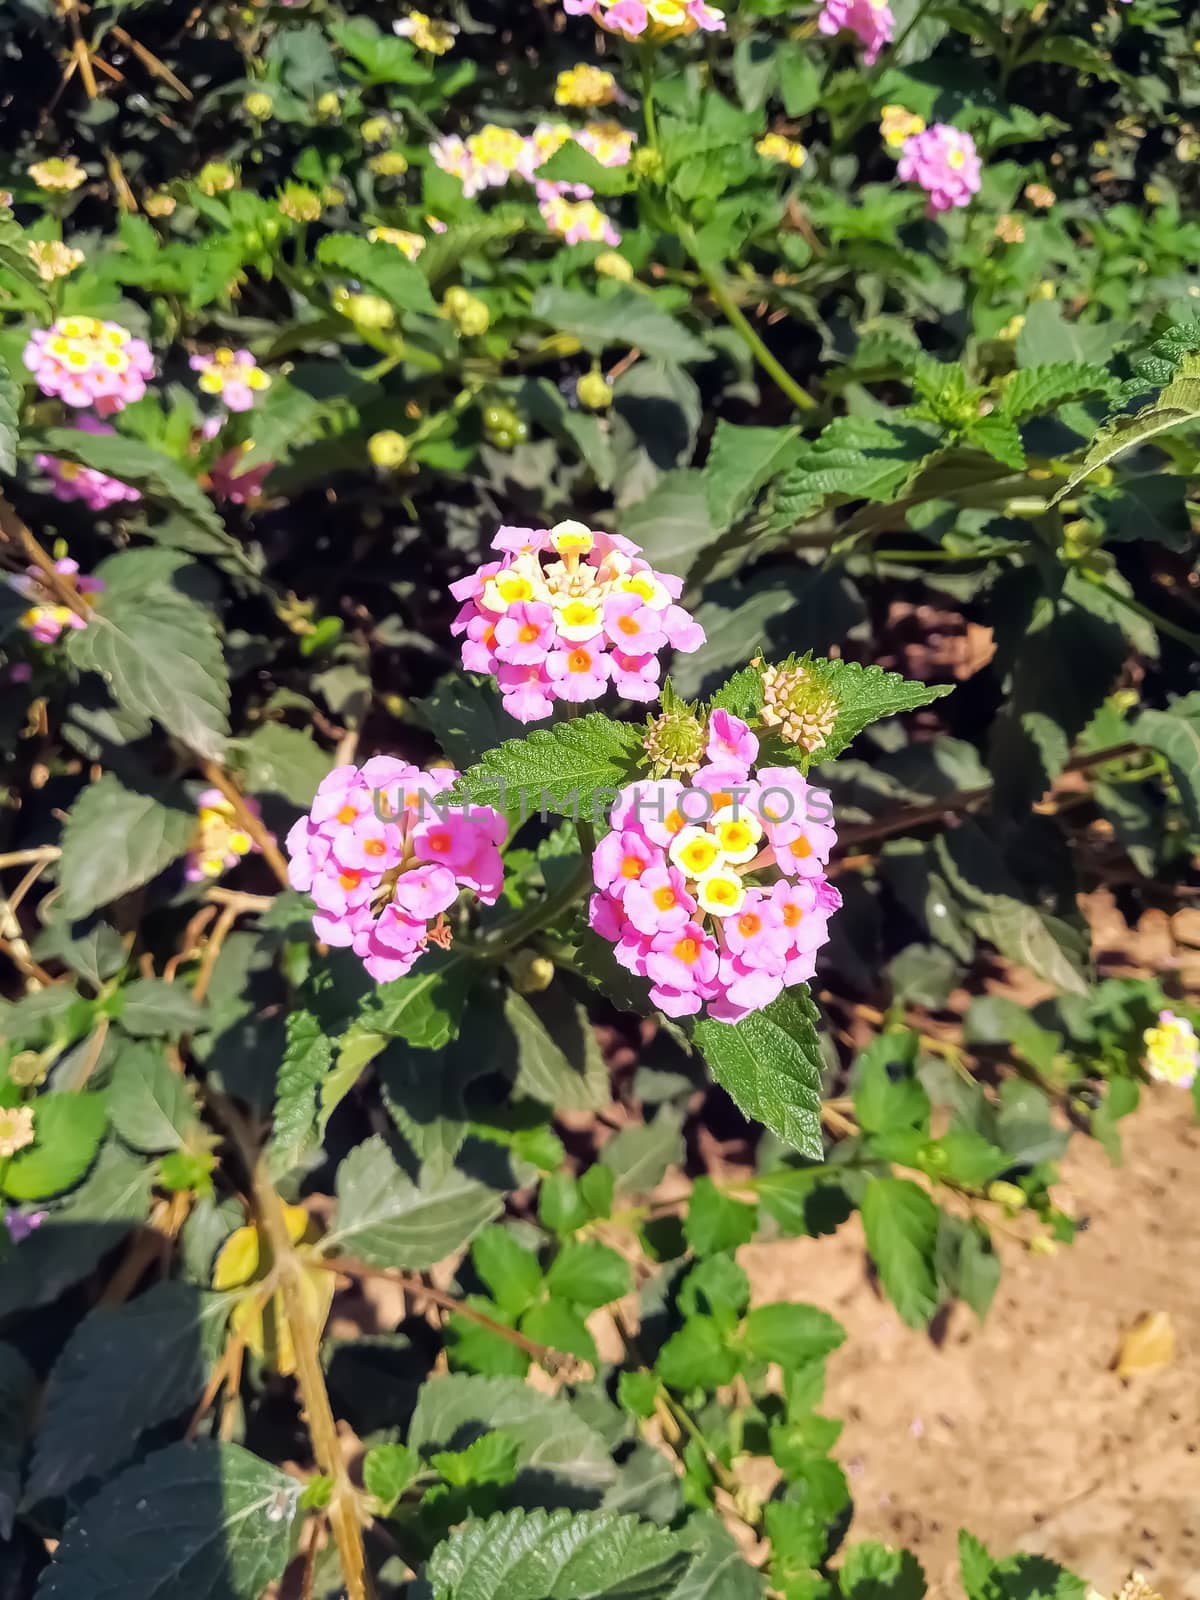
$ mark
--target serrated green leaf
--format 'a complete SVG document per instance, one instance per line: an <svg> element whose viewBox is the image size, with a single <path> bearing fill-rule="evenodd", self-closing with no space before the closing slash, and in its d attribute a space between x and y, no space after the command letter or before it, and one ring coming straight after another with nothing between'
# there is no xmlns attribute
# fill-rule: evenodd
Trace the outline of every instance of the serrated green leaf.
<svg viewBox="0 0 1200 1600"><path fill-rule="evenodd" d="M161 1043L143 1042L123 1045L115 1066L109 1104L109 1112L113 1127L122 1140L132 1148L145 1153L159 1153L180 1148L197 1121L196 1104L182 1075L173 1069Z"/></svg>
<svg viewBox="0 0 1200 1600"><path fill-rule="evenodd" d="M22 392L4 360L0 356L0 474L13 475L16 471L16 447L20 429L20 408Z"/></svg>
<svg viewBox="0 0 1200 1600"><path fill-rule="evenodd" d="M375 1135L356 1147L341 1163L337 1176L338 1209L335 1225L323 1242L328 1250L362 1259L368 1264L422 1271L464 1247L502 1209L502 1195L456 1168L427 1184L414 1184L395 1161L382 1137Z"/></svg>
<svg viewBox="0 0 1200 1600"><path fill-rule="evenodd" d="M273 1129L269 1158L272 1171L278 1176L292 1169L316 1141L318 1132L318 1093L332 1061L334 1044L324 1033L319 1019L307 1011L292 1012L287 1019L287 1044L278 1068Z"/></svg>
<svg viewBox="0 0 1200 1600"><path fill-rule="evenodd" d="M878 720L926 705L952 692L953 685L920 683L876 666L864 666L857 662L817 658L808 663L813 673L836 697L839 709L835 724L825 744L813 753L814 760L825 762L837 757L865 727Z"/></svg>
<svg viewBox="0 0 1200 1600"><path fill-rule="evenodd" d="M488 753L461 776L452 791L454 798L532 816L544 808L554 815L593 817L603 827L606 820L603 796L610 798L635 775L643 749L642 729L613 721L598 712L545 729L535 729L523 739L510 739Z"/></svg>
<svg viewBox="0 0 1200 1600"><path fill-rule="evenodd" d="M474 1241L471 1248L471 1259L477 1273L488 1287L501 1310L517 1317L542 1293L543 1275L536 1254L523 1246L503 1226L486 1228Z"/></svg>
<svg viewBox="0 0 1200 1600"><path fill-rule="evenodd" d="M742 1336L746 1350L754 1359L779 1364L787 1375L810 1362L823 1359L845 1341L845 1330L830 1314L815 1306L780 1302L757 1307L748 1312L743 1323Z"/></svg>
<svg viewBox="0 0 1200 1600"><path fill-rule="evenodd" d="M516 1046L515 1092L559 1110L593 1111L608 1103L610 1095L607 1069L587 1013L581 1006L564 1006L557 1012L561 1026L549 1030L529 1000L510 988L504 998L504 1015ZM559 1042L560 1038L570 1049L570 1056Z"/></svg>
<svg viewBox="0 0 1200 1600"><path fill-rule="evenodd" d="M736 426L721 418L717 425L703 471L704 484L713 531L724 532L746 510L758 490L783 468L794 452L799 435L797 429Z"/></svg>
<svg viewBox="0 0 1200 1600"><path fill-rule="evenodd" d="M823 1062L816 1030L818 1015L804 984L784 991L772 1004L732 1025L705 1019L695 1024L694 1037L714 1076L748 1118L761 1122L786 1143L812 1159L820 1159L823 1152L820 1124L820 1088Z"/></svg>
<svg viewBox="0 0 1200 1600"><path fill-rule="evenodd" d="M96 1093L46 1093L33 1101L34 1141L13 1155L3 1169L0 1188L10 1199L21 1201L41 1199L62 1193L80 1181L93 1163L107 1125L107 1097Z"/></svg>
<svg viewBox="0 0 1200 1600"><path fill-rule="evenodd" d="M197 831L196 813L181 792L159 789L144 792L128 789L114 773L105 773L82 791L69 812L62 837L60 909L71 919L81 918L149 881L188 850Z"/></svg>
<svg viewBox="0 0 1200 1600"><path fill-rule="evenodd" d="M547 285L537 291L530 310L534 319L578 338L585 349L597 353L614 346L639 349L646 357L682 364L710 359L709 348L669 314L658 307L651 296L623 286L613 295L597 296Z"/></svg>
<svg viewBox="0 0 1200 1600"><path fill-rule="evenodd" d="M435 315L437 308L423 272L392 245L382 240L373 242L358 235L334 233L325 236L318 245L317 257L321 265L361 281L380 294L392 305L404 311Z"/></svg>
<svg viewBox="0 0 1200 1600"><path fill-rule="evenodd" d="M547 1287L552 1295L588 1312L617 1300L630 1291L632 1281L628 1262L616 1251L596 1240L567 1240L554 1260L546 1277Z"/></svg>
<svg viewBox="0 0 1200 1600"><path fill-rule="evenodd" d="M1131 732L1135 740L1162 755L1167 761L1192 832L1200 836L1200 696L1190 695L1177 701L1165 711L1149 710L1142 712L1133 725Z"/></svg>
<svg viewBox="0 0 1200 1600"><path fill-rule="evenodd" d="M1161 391L1156 402L1132 415L1122 415L1113 419L1098 433L1079 466L1055 494L1051 503L1057 504L1069 495L1096 470L1133 446L1142 444L1170 429L1200 420L1200 353L1181 357L1176 376Z"/></svg>
<svg viewBox="0 0 1200 1600"><path fill-rule="evenodd" d="M921 1600L926 1592L925 1575L919 1562L910 1551L893 1549L879 1543L868 1541L849 1546L839 1572L839 1591L844 1600Z"/></svg>
<svg viewBox="0 0 1200 1600"><path fill-rule="evenodd" d="M1016 1554L1003 1559L994 1558L983 1543L965 1531L959 1531L959 1559L963 1586L969 1600L1082 1600L1088 1586L1083 1580L1044 1556L1027 1554Z"/></svg>
<svg viewBox="0 0 1200 1600"><path fill-rule="evenodd" d="M756 1208L721 1191L710 1178L703 1176L695 1181L689 1198L684 1230L689 1247L698 1258L735 1249L748 1242L753 1236L756 1219Z"/></svg>
<svg viewBox="0 0 1200 1600"><path fill-rule="evenodd" d="M732 1381L739 1369L739 1355L730 1346L717 1322L709 1316L689 1316L662 1346L655 1363L655 1371L659 1379L670 1387L685 1392L696 1388L713 1389Z"/></svg>
<svg viewBox="0 0 1200 1600"><path fill-rule="evenodd" d="M1000 392L1000 413L1015 422L1050 413L1066 403L1084 398L1092 394L1106 394L1114 387L1111 375L1102 367L1085 363L1067 362L1053 362L1043 365L1018 369L1005 381Z"/></svg>
<svg viewBox="0 0 1200 1600"><path fill-rule="evenodd" d="M151 717L202 758L220 757L228 734L228 668L218 635L208 613L185 595L162 584L140 591L114 590L98 595L87 628L71 633L66 649L75 668L98 673L120 707L132 713Z"/></svg>
<svg viewBox="0 0 1200 1600"><path fill-rule="evenodd" d="M925 1191L907 1179L875 1178L868 1183L860 1204L868 1248L886 1292L904 1321L912 1327L925 1327L938 1307L938 1289L934 1260L938 1228L938 1209Z"/></svg>
<svg viewBox="0 0 1200 1600"><path fill-rule="evenodd" d="M202 1441L168 1446L120 1474L86 1502L83 1510L68 1526L37 1588L37 1600L109 1600L117 1592L126 1600L228 1600L259 1600L264 1591L281 1577L289 1558L302 1486L299 1480L281 1472L238 1445Z"/></svg>
<svg viewBox="0 0 1200 1600"><path fill-rule="evenodd" d="M385 1516L391 1511L408 1485L417 1475L421 1467L420 1458L414 1450L401 1443L385 1443L368 1450L363 1459L363 1482L368 1492L376 1497Z"/></svg>
<svg viewBox="0 0 1200 1600"><path fill-rule="evenodd" d="M158 1284L129 1305L97 1308L77 1324L50 1373L43 1400L27 1494L31 1502L62 1494L85 1479L105 1475L131 1456L142 1433L191 1409L205 1384L217 1341L230 1309L229 1299L172 1282Z"/></svg>
<svg viewBox="0 0 1200 1600"><path fill-rule="evenodd" d="M136 1038L155 1037L178 1037L195 1031L203 1025L204 1012L182 984L168 983L160 979L137 979L122 988L119 1019L125 1031Z"/></svg>
<svg viewBox="0 0 1200 1600"><path fill-rule="evenodd" d="M368 1051L366 1035L371 1032L378 1040L377 1054L390 1038L401 1038L417 1049L438 1050L457 1034L471 977L465 957L453 951L448 953L430 951L411 974L379 986L363 1008L359 1021L355 1024L356 1052L362 1066L373 1057Z"/></svg>
<svg viewBox="0 0 1200 1600"><path fill-rule="evenodd" d="M299 810L308 808L320 783L332 768L332 758L318 747L309 732L269 722L245 739L233 741L229 748L229 764L241 775L245 791L256 796L277 795Z"/></svg>

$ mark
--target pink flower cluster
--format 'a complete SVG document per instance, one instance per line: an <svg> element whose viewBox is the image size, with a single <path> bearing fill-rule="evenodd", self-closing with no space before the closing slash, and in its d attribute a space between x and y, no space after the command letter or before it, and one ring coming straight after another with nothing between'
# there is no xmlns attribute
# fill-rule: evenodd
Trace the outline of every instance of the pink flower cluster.
<svg viewBox="0 0 1200 1600"><path fill-rule="evenodd" d="M508 831L504 817L488 806L454 806L442 798L459 776L449 768L425 772L396 758L377 755L361 767L336 767L321 783L309 814L297 822L287 837L290 882L298 890L310 893L318 906L313 928L324 943L353 949L373 978L386 982L406 974L431 942L446 948L452 936L444 915L467 887L486 905L495 904L502 886L503 869L498 847Z"/></svg>
<svg viewBox="0 0 1200 1600"><path fill-rule="evenodd" d="M567 520L548 530L502 526L491 545L503 555L450 586L452 595L463 603L451 631L463 637L462 659L465 669L496 676L505 709L523 723L549 717L555 700L579 703L602 697L609 684L629 700L651 701L659 697L660 654L669 647L692 653L705 642L704 629L677 602L683 580L653 570L631 541Z"/></svg>
<svg viewBox="0 0 1200 1600"><path fill-rule="evenodd" d="M965 207L981 185L981 164L971 135L940 122L905 140L897 172L902 181L916 181L929 195L927 214L932 216L955 207Z"/></svg>
<svg viewBox="0 0 1200 1600"><path fill-rule="evenodd" d="M40 568L31 564L24 573L10 577L9 584L12 589L32 602L29 608L19 619L20 625L36 642L54 644L66 629L80 631L87 627L86 620L69 607L60 603L48 584ZM78 563L68 557L54 562L55 571L68 580L80 596L102 591L105 587L103 580L79 575Z"/></svg>
<svg viewBox="0 0 1200 1600"><path fill-rule="evenodd" d="M642 39L665 40L701 31L712 32L725 31L725 17L722 11L700 0L605 0L563 0L564 11L570 15L587 15L605 31L616 33L628 40Z"/></svg>
<svg viewBox="0 0 1200 1600"><path fill-rule="evenodd" d="M69 316L56 320L48 330L34 330L22 355L26 368L34 375L42 392L76 408L93 407L100 416L107 416L144 397L147 380L154 375L154 361L148 346L120 325L84 316Z"/></svg>
<svg viewBox="0 0 1200 1600"><path fill-rule="evenodd" d="M253 407L256 397L270 387L271 377L261 369L250 350L221 347L212 352L193 354L189 360L190 367L200 375L198 385L202 392L219 398L231 412L245 412Z"/></svg>
<svg viewBox="0 0 1200 1600"><path fill-rule="evenodd" d="M705 1007L712 1018L730 1023L770 1004L785 988L813 977L817 952L828 938L828 918L842 900L823 870L836 840L829 797L790 767L754 769L759 741L744 721L719 709L709 719L705 759L687 788L677 780L642 780L622 790L610 815L611 831L594 850L593 867L597 890L588 907L591 928L614 945L617 962L650 982L650 1000L669 1016L695 1014Z"/></svg>
<svg viewBox="0 0 1200 1600"><path fill-rule="evenodd" d="M833 36L844 30L854 33L865 47L864 64L873 65L884 46L892 41L894 30L894 16L885 0L824 0L818 20L818 29L823 34Z"/></svg>
<svg viewBox="0 0 1200 1600"><path fill-rule="evenodd" d="M188 882L215 880L234 867L247 855L260 853L260 846L243 827L234 806L218 789L212 788L201 792L197 798L197 827L192 846L185 859L185 877ZM257 818L261 818L261 809L253 797L243 797L244 806Z"/></svg>
<svg viewBox="0 0 1200 1600"><path fill-rule="evenodd" d="M620 245L621 235L612 222L594 202L592 189L584 184L555 183L543 180L536 184L539 211L549 231L561 237L569 245L584 243L605 243L613 249Z"/></svg>
<svg viewBox="0 0 1200 1600"><path fill-rule="evenodd" d="M41 453L35 457L37 466L50 477L52 495L61 502L82 501L91 511L103 511L118 503L139 501L141 496L137 489L101 471ZM113 433L114 429L86 415L78 419L79 430L95 435Z"/></svg>

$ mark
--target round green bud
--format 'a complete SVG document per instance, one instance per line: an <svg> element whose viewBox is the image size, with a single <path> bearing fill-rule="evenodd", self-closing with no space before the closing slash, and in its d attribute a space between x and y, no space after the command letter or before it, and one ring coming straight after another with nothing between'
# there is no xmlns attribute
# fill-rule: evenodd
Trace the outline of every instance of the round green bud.
<svg viewBox="0 0 1200 1600"><path fill-rule="evenodd" d="M385 331L393 326L395 319L394 308L380 296L368 293L357 293L347 296L344 313L360 330L374 332Z"/></svg>
<svg viewBox="0 0 1200 1600"><path fill-rule="evenodd" d="M599 370L595 369L580 376L576 385L577 397L582 405L593 410L605 410L613 403L613 389Z"/></svg>
<svg viewBox="0 0 1200 1600"><path fill-rule="evenodd" d="M271 116L273 111L273 101L272 96L264 91L252 91L246 95L243 101L243 106L248 115L259 121L265 120Z"/></svg>
<svg viewBox="0 0 1200 1600"><path fill-rule="evenodd" d="M402 434L393 430L385 430L376 433L369 438L367 446L370 459L375 466L383 470L395 470L405 465L409 456L409 448L407 440Z"/></svg>

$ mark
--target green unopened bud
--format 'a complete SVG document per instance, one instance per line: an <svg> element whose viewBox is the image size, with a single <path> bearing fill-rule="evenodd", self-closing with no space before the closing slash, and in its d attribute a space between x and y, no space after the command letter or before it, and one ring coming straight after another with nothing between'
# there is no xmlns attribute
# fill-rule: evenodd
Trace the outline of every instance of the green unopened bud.
<svg viewBox="0 0 1200 1600"><path fill-rule="evenodd" d="M48 1073L48 1064L37 1051L23 1051L14 1056L9 1065L8 1074L12 1083L21 1087L36 1087L44 1082Z"/></svg>
<svg viewBox="0 0 1200 1600"><path fill-rule="evenodd" d="M289 182L284 187L280 194L278 202L280 212L293 221L304 224L319 221L323 208L321 196L305 185Z"/></svg>
<svg viewBox="0 0 1200 1600"><path fill-rule="evenodd" d="M405 436L393 430L384 430L376 433L369 438L367 447L370 459L375 466L381 469L392 471L404 466L408 459L409 453L408 441Z"/></svg>
<svg viewBox="0 0 1200 1600"><path fill-rule="evenodd" d="M631 282L635 275L633 267L625 257L614 251L605 251L598 256L593 264L596 272L620 282Z"/></svg>
<svg viewBox="0 0 1200 1600"><path fill-rule="evenodd" d="M548 958L526 949L518 952L506 966L514 989L521 994L532 994L542 992L548 988L553 981L555 970L553 962Z"/></svg>
<svg viewBox="0 0 1200 1600"><path fill-rule="evenodd" d="M243 101L243 106L248 115L258 121L266 120L273 114L273 101L272 96L264 91L252 91L246 95Z"/></svg>
<svg viewBox="0 0 1200 1600"><path fill-rule="evenodd" d="M1038 1234L1029 1240L1028 1249L1030 1253L1041 1256L1052 1256L1058 1252L1058 1244L1053 1238L1046 1234Z"/></svg>
<svg viewBox="0 0 1200 1600"><path fill-rule="evenodd" d="M663 701L665 709L657 716L648 719L645 731L644 748L651 766L657 776L684 776L697 771L704 757L706 734L705 726L690 704L664 694Z"/></svg>
<svg viewBox="0 0 1200 1600"><path fill-rule="evenodd" d="M197 185L204 194L210 197L232 190L236 186L237 176L232 166L224 162L208 162L201 167L196 178Z"/></svg>
<svg viewBox="0 0 1200 1600"><path fill-rule="evenodd" d="M760 719L767 726L777 728L784 741L798 745L812 755L825 745L836 723L840 708L836 695L820 678L810 662L793 660L777 666L768 666L758 662L763 684L763 705Z"/></svg>
<svg viewBox="0 0 1200 1600"><path fill-rule="evenodd" d="M361 125L360 132L363 141L368 144L389 144L394 136L394 127L388 118L383 116L375 116L365 120Z"/></svg>
<svg viewBox="0 0 1200 1600"><path fill-rule="evenodd" d="M576 387L577 396L581 404L593 410L605 410L612 404L614 390L597 368L579 377Z"/></svg>
<svg viewBox="0 0 1200 1600"><path fill-rule="evenodd" d="M1016 1213L1026 1206L1026 1194L1015 1184L1001 1180L997 1180L989 1184L986 1190L986 1197L992 1202L1001 1205L1008 1213Z"/></svg>
<svg viewBox="0 0 1200 1600"><path fill-rule="evenodd" d="M341 107L340 96L332 90L321 95L316 102L316 109L318 116L325 120L333 120L339 118Z"/></svg>
<svg viewBox="0 0 1200 1600"><path fill-rule="evenodd" d="M635 175L640 179L659 180L663 172L663 160L660 152L648 146L641 146L634 151L633 164Z"/></svg>
<svg viewBox="0 0 1200 1600"><path fill-rule="evenodd" d="M384 151L371 158L368 163L370 170L380 177L396 177L404 175L408 171L409 163L407 157L400 151Z"/></svg>
<svg viewBox="0 0 1200 1600"><path fill-rule="evenodd" d="M391 328L395 320L394 308L379 295L367 293L351 293L346 296L342 313L359 329L366 332L381 332Z"/></svg>
<svg viewBox="0 0 1200 1600"><path fill-rule="evenodd" d="M473 296L463 286L455 286L447 290L443 298L443 310L455 323L461 334L467 337L477 337L485 333L490 325L490 313L485 303Z"/></svg>

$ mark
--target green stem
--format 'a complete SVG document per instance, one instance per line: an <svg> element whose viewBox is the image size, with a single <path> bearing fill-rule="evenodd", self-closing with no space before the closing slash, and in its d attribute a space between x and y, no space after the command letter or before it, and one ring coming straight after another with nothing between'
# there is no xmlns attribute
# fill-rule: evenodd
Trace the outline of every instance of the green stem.
<svg viewBox="0 0 1200 1600"><path fill-rule="evenodd" d="M593 882L591 852L585 850L584 857L575 873L557 890L547 894L526 907L512 920L471 946L462 945L473 958L482 961L500 961L515 948L570 907Z"/></svg>
<svg viewBox="0 0 1200 1600"><path fill-rule="evenodd" d="M641 85L647 148L658 151L658 142L653 91L654 46L645 43L641 48Z"/></svg>

